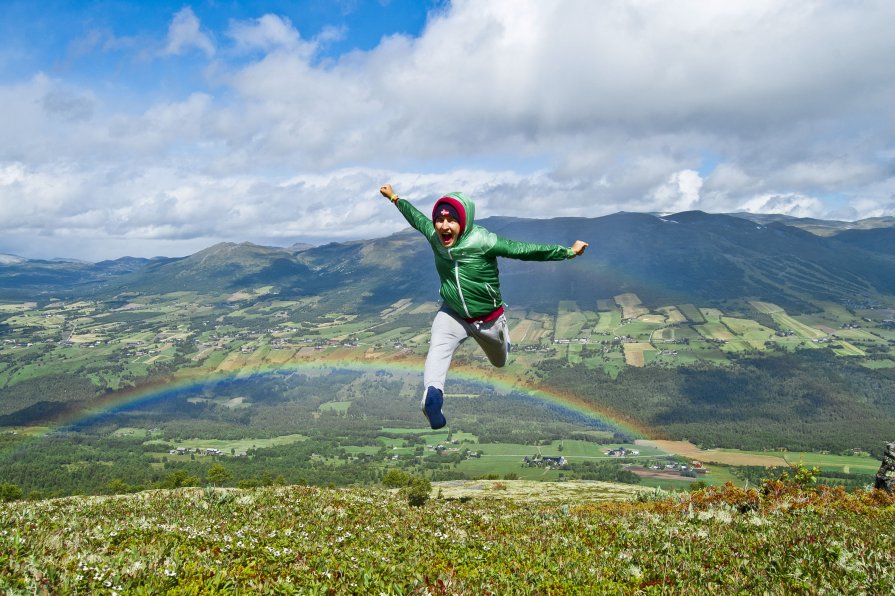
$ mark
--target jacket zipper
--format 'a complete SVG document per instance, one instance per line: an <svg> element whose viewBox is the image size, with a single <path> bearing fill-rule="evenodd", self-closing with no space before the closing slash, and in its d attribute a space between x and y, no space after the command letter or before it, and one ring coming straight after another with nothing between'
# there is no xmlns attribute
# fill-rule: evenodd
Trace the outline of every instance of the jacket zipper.
<svg viewBox="0 0 895 596"><path fill-rule="evenodd" d="M464 310L464 312L467 318L470 318L471 316L464 298L459 276L459 261L454 260L450 250L448 250L448 254L454 262L454 272L455 282L457 286L459 297Z"/></svg>
<svg viewBox="0 0 895 596"><path fill-rule="evenodd" d="M492 303L495 308L497 308L498 304L497 306L496 294L493 289L491 285L487 283L485 283L485 287L492 298Z"/></svg>

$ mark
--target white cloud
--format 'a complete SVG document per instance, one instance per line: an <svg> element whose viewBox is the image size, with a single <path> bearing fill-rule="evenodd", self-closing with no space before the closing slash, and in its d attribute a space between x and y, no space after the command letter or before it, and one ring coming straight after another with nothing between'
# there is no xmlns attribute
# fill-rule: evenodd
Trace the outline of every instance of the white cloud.
<svg viewBox="0 0 895 596"><path fill-rule="evenodd" d="M657 211L672 213L691 210L696 207L700 199L700 191L703 181L697 171L687 169L672 174L667 182L653 191L651 203Z"/></svg>
<svg viewBox="0 0 895 596"><path fill-rule="evenodd" d="M788 164L773 176L774 181L792 187L808 189L825 188L830 190L851 188L857 185L864 185L880 178L884 173L880 167L876 164L848 159L836 159L824 160L819 159L809 162L796 162Z"/></svg>
<svg viewBox="0 0 895 596"><path fill-rule="evenodd" d="M729 0L725 2L633 0L543 2L539 0L457 0L430 18L420 37L386 36L376 48L319 60L320 46L351 32L333 26L306 40L290 19L274 13L228 23L226 31L211 31L188 6L173 15L164 47L172 69L192 50L209 61L194 89L175 95L149 90L144 101L118 108L105 80L92 85L49 71L20 82L1 84L0 167L0 234L26 230L74 234L91 226L111 238L152 238L180 245L200 238L281 242L366 237L404 227L403 219L376 202L376 188L386 180L422 205L439 193L463 189L477 200L480 217L497 214L598 216L617 211L775 211L802 216L855 218L895 214L892 139L895 132L895 69L883 57L895 54L894 4L880 0L861 3L782 3L770 0ZM103 40L126 39L107 30L84 42L84 50L128 51L129 43L110 48ZM704 172L706 154L718 162Z"/></svg>
<svg viewBox="0 0 895 596"><path fill-rule="evenodd" d="M228 34L234 41L238 50L243 51L270 51L275 49L294 50L303 50L299 32L295 29L289 19L270 14L266 14L257 19L249 21L231 21Z"/></svg>
<svg viewBox="0 0 895 596"><path fill-rule="evenodd" d="M166 45L163 54L168 55L180 55L192 49L197 49L209 56L215 55L215 46L210 36L201 30L199 20L190 7L185 7L175 14L169 26Z"/></svg>
<svg viewBox="0 0 895 596"><path fill-rule="evenodd" d="M798 217L814 217L822 208L820 201L811 197L795 194L786 194L784 195L770 195L756 196L740 205L737 210L753 213L776 213Z"/></svg>

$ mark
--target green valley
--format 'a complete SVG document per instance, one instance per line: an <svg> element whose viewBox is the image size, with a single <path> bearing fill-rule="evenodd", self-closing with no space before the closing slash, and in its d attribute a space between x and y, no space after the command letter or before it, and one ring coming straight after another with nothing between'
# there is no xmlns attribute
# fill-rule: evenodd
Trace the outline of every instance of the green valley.
<svg viewBox="0 0 895 596"><path fill-rule="evenodd" d="M820 466L830 482L852 488L868 484L867 471L895 426L895 263L889 253L868 250L859 235L815 237L791 226L692 212L661 218L644 214L622 214L592 219L526 220L493 217L488 228L519 238L561 242L568 235L592 240L587 257L556 265L501 261L513 350L508 366L494 370L471 341L456 353L446 390L451 436L429 432L417 407L429 327L438 303L429 249L412 234L293 250L225 242L184 258L131 259L95 264L18 260L0 265L0 462L8 494L33 497L120 492L203 484L212 476L227 486L376 484L394 466L439 482L470 479L607 480L667 488L750 482L779 473L765 467L719 461L695 467L695 459L668 449L647 449L636 440L687 441L703 449L779 453L783 450L851 458L855 466ZM649 239L649 248L633 250L632 238Z"/></svg>

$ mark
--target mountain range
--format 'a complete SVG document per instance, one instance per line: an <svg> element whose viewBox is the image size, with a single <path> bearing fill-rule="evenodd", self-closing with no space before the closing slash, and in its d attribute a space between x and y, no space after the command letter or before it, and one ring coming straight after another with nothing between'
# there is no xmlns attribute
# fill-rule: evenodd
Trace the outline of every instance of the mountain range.
<svg viewBox="0 0 895 596"><path fill-rule="evenodd" d="M727 304L749 298L772 302L796 313L812 309L812 301L881 301L895 295L895 217L850 223L767 216L711 214L693 211L667 215L622 212L598 218L527 219L491 216L480 223L497 234L522 241L567 244L579 238L591 243L585 256L570 262L531 263L506 259L500 261L504 297L513 305L535 307L556 304L557 300L591 301L633 291L649 306L677 303ZM87 297L107 300L123 292L156 293L179 291L224 294L256 287L270 287L271 292L287 296L317 296L340 307L374 310L399 298L437 299L437 281L429 248L417 232L408 229L386 237L315 246L268 247L245 243L220 243L184 258L124 258L93 263L65 260L29 260L6 255L0 262L0 300L40 300ZM823 226L824 235L808 231Z"/></svg>

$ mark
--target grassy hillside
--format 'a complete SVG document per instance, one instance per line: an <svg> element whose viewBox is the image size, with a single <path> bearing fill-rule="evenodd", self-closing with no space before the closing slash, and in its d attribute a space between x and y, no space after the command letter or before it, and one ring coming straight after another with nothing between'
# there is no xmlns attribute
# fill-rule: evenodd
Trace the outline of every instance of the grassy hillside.
<svg viewBox="0 0 895 596"><path fill-rule="evenodd" d="M672 499L587 497L446 499L435 486L432 500L413 508L399 492L368 488L326 489L295 486L249 490L189 489L151 491L129 496L81 498L0 504L0 589L11 593L172 594L276 593L385 594L676 593L892 593L895 587L895 498L879 492L852 495L826 488L774 481L760 491L731 488L711 489Z"/></svg>

